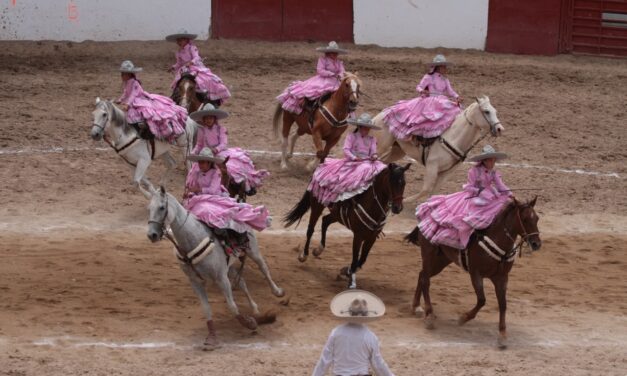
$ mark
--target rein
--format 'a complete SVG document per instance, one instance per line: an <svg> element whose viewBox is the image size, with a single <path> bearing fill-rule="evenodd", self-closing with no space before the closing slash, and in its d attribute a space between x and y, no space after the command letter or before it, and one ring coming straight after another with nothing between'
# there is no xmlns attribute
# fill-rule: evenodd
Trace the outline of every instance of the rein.
<svg viewBox="0 0 627 376"><path fill-rule="evenodd" d="M326 121L333 127L338 128L346 127L347 125L347 121L349 117L349 115L344 119L340 121L331 113L325 105L321 105L318 109L321 114Z"/></svg>

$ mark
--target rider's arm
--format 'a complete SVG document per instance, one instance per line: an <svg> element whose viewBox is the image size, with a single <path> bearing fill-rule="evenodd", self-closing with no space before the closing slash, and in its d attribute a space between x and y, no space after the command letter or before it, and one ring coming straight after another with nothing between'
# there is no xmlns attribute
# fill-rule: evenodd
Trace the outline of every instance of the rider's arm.
<svg viewBox="0 0 627 376"><path fill-rule="evenodd" d="M139 82L135 79L130 79L126 82L124 91L122 95L118 100L121 103L128 105L130 105L141 91L141 86Z"/></svg>
<svg viewBox="0 0 627 376"><path fill-rule="evenodd" d="M425 74L418 85L417 84L416 91L420 93L421 93L426 90L428 91L428 86L429 86L431 82L432 76L428 74Z"/></svg>
<svg viewBox="0 0 627 376"><path fill-rule="evenodd" d="M494 185L497 191L497 192L494 193L497 195L502 195L511 196L513 195L508 186L506 186L502 180L500 173L498 171L494 171L493 178Z"/></svg>
<svg viewBox="0 0 627 376"><path fill-rule="evenodd" d="M327 69L327 58L323 57L322 57L318 59L317 69L317 73L319 76L326 77L334 77L338 75L339 74L338 72L334 72Z"/></svg>
<svg viewBox="0 0 627 376"><path fill-rule="evenodd" d="M446 83L446 94L451 97L456 98L460 97L459 96L453 89L450 83L450 81L451 80L445 79Z"/></svg>
<svg viewBox="0 0 627 376"><path fill-rule="evenodd" d="M188 44L187 46L189 49L189 58L190 58L189 62L190 62L194 65L202 65L202 60L200 56L199 55L198 48L194 45Z"/></svg>
<svg viewBox="0 0 627 376"><path fill-rule="evenodd" d="M219 153L225 150L226 150L228 143L228 135L226 127L224 127L218 124L214 126L219 127L218 132L218 143L214 148L216 153Z"/></svg>
<svg viewBox="0 0 627 376"><path fill-rule="evenodd" d="M355 137L355 133L351 132L346 137L343 149L346 158L350 160L355 160L358 158L353 154L352 149L354 147Z"/></svg>
<svg viewBox="0 0 627 376"><path fill-rule="evenodd" d="M479 166L475 166L468 171L468 176L467 183L463 186L463 190L470 193L475 196L479 194L481 190L480 185L480 173Z"/></svg>
<svg viewBox="0 0 627 376"><path fill-rule="evenodd" d="M371 142L369 150L369 156L372 157L377 155L377 140L376 138L371 136Z"/></svg>

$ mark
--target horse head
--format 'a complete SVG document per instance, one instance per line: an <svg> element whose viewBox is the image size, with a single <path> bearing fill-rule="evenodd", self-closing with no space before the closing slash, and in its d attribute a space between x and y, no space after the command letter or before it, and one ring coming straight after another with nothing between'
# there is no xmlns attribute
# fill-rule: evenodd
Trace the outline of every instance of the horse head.
<svg viewBox="0 0 627 376"><path fill-rule="evenodd" d="M95 103L96 107L92 114L92 121L91 138L95 141L102 139L105 129L109 122L111 118L111 111L108 104L108 101L104 101L97 97Z"/></svg>
<svg viewBox="0 0 627 376"><path fill-rule="evenodd" d="M406 183L405 178L405 173L411 165L409 162L405 167L394 164L396 163L391 163L387 166L390 172L389 177L389 185L390 189L392 206L391 209L394 214L400 213L403 209L403 199L404 191Z"/></svg>
<svg viewBox="0 0 627 376"><path fill-rule="evenodd" d="M489 99L486 95L481 97L475 98L477 103L475 108L477 109L476 112L480 112L481 116L476 115L474 110L471 114L474 121L480 128L484 129L489 127L489 131L491 132L492 136L496 137L500 135L504 128L501 123L497 116L497 111L491 104Z"/></svg>
<svg viewBox="0 0 627 376"><path fill-rule="evenodd" d="M349 112L354 112L359 102L360 89L361 85L361 81L357 75L349 72L345 72L341 80L340 86L338 90L342 93L342 97L348 104Z"/></svg>
<svg viewBox="0 0 627 376"><path fill-rule="evenodd" d="M151 187L151 196L149 206L148 204L149 214L147 237L154 243L158 241L162 238L168 215L168 196L164 187L162 185L158 191Z"/></svg>
<svg viewBox="0 0 627 376"><path fill-rule="evenodd" d="M184 74L178 81L172 96L172 99L180 106L186 108L189 112L194 102L199 102L196 93L196 82L193 76L189 74Z"/></svg>
<svg viewBox="0 0 627 376"><path fill-rule="evenodd" d="M539 218L534 209L535 204L537 200L537 196L528 202L522 203L514 199L514 203L518 217L518 219L515 230L517 234L521 236L523 240L527 242L533 251L539 250L542 244L539 234L539 231L537 225Z"/></svg>

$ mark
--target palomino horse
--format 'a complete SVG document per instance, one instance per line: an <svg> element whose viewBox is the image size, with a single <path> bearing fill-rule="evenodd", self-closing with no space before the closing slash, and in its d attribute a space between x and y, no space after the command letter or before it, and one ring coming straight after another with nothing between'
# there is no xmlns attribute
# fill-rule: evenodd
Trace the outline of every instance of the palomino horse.
<svg viewBox="0 0 627 376"><path fill-rule="evenodd" d="M474 308L460 316L459 323L461 325L473 319L486 302L483 285L483 278L489 278L494 285L499 307L499 332L498 343L501 348L506 347L507 336L505 319L506 309L506 296L508 277L516 256L524 242L527 242L534 252L541 247L541 241L537 224L539 218L534 209L537 197L527 203L520 203L515 200L507 205L488 228L474 232L465 250L456 249L446 246L431 244L421 233L418 227L405 237L406 240L420 246L421 250L422 265L412 305L412 309L421 314L420 299L423 295L425 300L424 317L427 328L433 329L434 315L429 293L430 279L440 273L449 263L454 263L462 267L469 272L472 284L477 297L477 302ZM515 247L515 241L518 236L522 237L520 243Z"/></svg>
<svg viewBox="0 0 627 376"><path fill-rule="evenodd" d="M414 203L430 196L438 187L467 156L473 147L490 133L495 137L500 135L504 128L497 117L495 108L490 104L489 97L477 98L477 103L473 103L460 114L449 128L429 147L418 146L410 140L396 140L383 120L383 113L379 113L373 120L376 125L380 126L382 130L373 130L373 134L378 140L378 155L381 160L387 163L398 160L407 155L420 162L425 166L424 180L422 189L419 194L407 197L406 202Z"/></svg>
<svg viewBox="0 0 627 376"><path fill-rule="evenodd" d="M165 160L167 168L165 177L170 170L176 166L176 162L170 153L171 145L165 142L156 140L152 143L140 137L137 131L127 123L125 113L110 101L96 99L96 107L92 114L93 118L92 122L91 138L96 141L103 139L114 149L117 154L133 168L133 181L138 187L153 159L161 157ZM176 140L177 146L186 148L186 153L190 152L188 146L192 144L191 133L187 132ZM186 130L193 121L188 117L186 126Z"/></svg>
<svg viewBox="0 0 627 376"><path fill-rule="evenodd" d="M326 242L326 233L328 228L332 223L339 222L353 232L352 262L349 267L344 268L340 271L340 275L349 276L349 288L356 288L356 273L365 263L371 248L385 225L390 209L396 214L400 213L403 207L402 203L405 184L404 174L411 164L402 167L392 163L377 175L369 188L362 193L349 199L333 203L328 207L331 212L322 218L321 240L318 248L312 252L317 258L324 250ZM284 218L285 228L290 226L301 219L309 209L311 209L305 246L297 258L304 263L308 257L311 238L316 224L325 207L307 190L300 201Z"/></svg>
<svg viewBox="0 0 627 376"><path fill-rule="evenodd" d="M206 346L217 346L217 339L213 323L212 313L205 287L206 281L213 280L219 287L226 299L228 307L232 313L243 326L251 330L256 330L258 324L273 322L275 318L273 314L260 315L258 307L253 300L241 275L235 268L229 266L229 261L220 243L209 228L192 215L171 195L162 187L158 191L148 185L148 190L143 190L146 197L150 199L147 237L153 242L158 242L165 234L175 245L175 252L180 262L180 267L188 277L194 291L200 300L207 319L208 336L205 341ZM278 287L272 279L267 264L260 253L256 237L253 233L248 233L249 248L246 252L246 256L251 258L258 266L268 283L274 295L280 297L284 295L284 290ZM236 278L238 286L246 294L254 316L248 316L241 314L233 298L231 283L228 276ZM172 234L169 233L168 226Z"/></svg>
<svg viewBox="0 0 627 376"><path fill-rule="evenodd" d="M355 110L359 100L361 82L356 74L346 72L341 81L339 88L334 92L316 109L314 114L305 109L298 115L283 110L280 103L276 106L273 119L274 134L278 139L279 121L281 115L283 119L281 155L281 169L287 169L287 159L292 157L297 138L307 133L312 135L317 159L312 160L308 167L313 171L318 161L323 162L333 146L335 146L346 129L349 114ZM289 155L288 151L288 138L293 122L297 123L298 128L289 141ZM321 141L325 141L324 148ZM309 123L312 117L313 122Z"/></svg>

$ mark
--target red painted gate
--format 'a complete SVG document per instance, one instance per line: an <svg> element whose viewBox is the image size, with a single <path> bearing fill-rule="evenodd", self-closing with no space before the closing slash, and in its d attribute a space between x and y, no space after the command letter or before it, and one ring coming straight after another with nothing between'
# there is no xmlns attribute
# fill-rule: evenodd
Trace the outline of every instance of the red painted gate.
<svg viewBox="0 0 627 376"><path fill-rule="evenodd" d="M627 1L623 0L573 0L572 16L570 24L564 28L568 34L565 39L571 43L564 45L564 50L579 53L607 55L627 56Z"/></svg>
<svg viewBox="0 0 627 376"><path fill-rule="evenodd" d="M308 40L327 41L331 40L349 42L353 42L353 0L212 0L212 17L211 30L212 38L221 38L275 40Z"/></svg>

